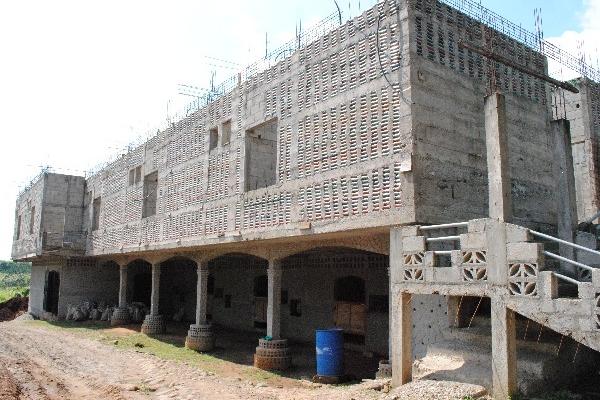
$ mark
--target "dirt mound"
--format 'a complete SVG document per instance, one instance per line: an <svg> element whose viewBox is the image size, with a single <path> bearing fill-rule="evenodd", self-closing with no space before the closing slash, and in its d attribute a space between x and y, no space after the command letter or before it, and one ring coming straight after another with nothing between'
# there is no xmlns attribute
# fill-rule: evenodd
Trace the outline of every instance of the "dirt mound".
<svg viewBox="0 0 600 400"><path fill-rule="evenodd" d="M28 297L24 297L19 295L0 304L0 322L13 320L20 315L27 312L28 306Z"/></svg>

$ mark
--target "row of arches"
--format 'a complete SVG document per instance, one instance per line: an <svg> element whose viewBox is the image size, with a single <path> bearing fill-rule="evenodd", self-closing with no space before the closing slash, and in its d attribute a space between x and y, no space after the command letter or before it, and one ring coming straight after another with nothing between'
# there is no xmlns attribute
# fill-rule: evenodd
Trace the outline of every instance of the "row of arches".
<svg viewBox="0 0 600 400"><path fill-rule="evenodd" d="M387 319L387 315L383 315L375 322L369 319L368 310L373 297L387 297L389 287L387 271L388 259L385 255L341 247L329 247L308 250L285 258L279 263L283 274L281 291L282 327L288 336L297 333L300 338L314 337L314 330L325 327L340 326L352 334L364 337L368 333L369 323L380 331ZM208 262L208 295L207 318L220 325L243 329L265 330L267 321L268 287L268 260L257 256L241 253L230 253L216 257ZM195 317L196 299L197 263L189 257L177 256L161 262L159 313L169 318L179 312L183 312L183 321L193 322ZM127 301L150 304L152 286L151 263L143 259L137 259L128 263ZM105 262L105 267L111 264L117 267L116 261ZM380 308L379 313L387 313L387 307Z"/></svg>

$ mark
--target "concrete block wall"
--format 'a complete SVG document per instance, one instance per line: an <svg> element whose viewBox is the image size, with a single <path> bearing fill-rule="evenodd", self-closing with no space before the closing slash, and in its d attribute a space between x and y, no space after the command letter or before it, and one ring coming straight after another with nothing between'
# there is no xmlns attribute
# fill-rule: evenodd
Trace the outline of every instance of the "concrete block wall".
<svg viewBox="0 0 600 400"><path fill-rule="evenodd" d="M568 119L570 123L571 142L575 177L575 186L577 206L578 222L583 222L594 215L600 208L600 180L598 172L600 168L600 84L581 78L572 82L581 92L577 94L561 90L553 90L553 104L555 117Z"/></svg>
<svg viewBox="0 0 600 400"><path fill-rule="evenodd" d="M94 259L83 258L67 260L66 264L62 266L60 270L59 312L58 317L63 319L66 315L69 304L76 306L80 304L84 301L90 301L98 303L104 302L106 304L114 306L118 304L119 281L119 270L117 265L113 264L108 264L98 265Z"/></svg>
<svg viewBox="0 0 600 400"><path fill-rule="evenodd" d="M18 197L15 209L15 220L12 251L12 258L16 258L41 252L41 246L42 242L41 235L41 222L43 198L45 183L44 175L41 175L35 183ZM30 225L33 217L33 230L30 232ZM31 214L33 208L35 213Z"/></svg>
<svg viewBox="0 0 600 400"><path fill-rule="evenodd" d="M31 268L31 276L30 285L29 302L28 311L33 315L37 317L41 316L43 312L44 298L44 291L46 272L47 270L51 270L55 267L33 264Z"/></svg>
<svg viewBox="0 0 600 400"><path fill-rule="evenodd" d="M82 230L83 208L85 179L81 177L50 173L43 173L33 186L22 194L17 201L16 220L21 216L21 234L19 238L16 237L16 225L12 255L12 259L19 259L36 255L41 255L44 250L54 250L59 249L66 245L71 250L84 251L85 240ZM34 209L33 224L31 224L32 211Z"/></svg>
<svg viewBox="0 0 600 400"><path fill-rule="evenodd" d="M79 305L84 301L103 302L109 305L116 305L118 301L119 279L119 268L114 264L98 265L94 259L86 258L75 258L67 260L52 262L33 263L31 277L30 289L29 312L36 317L43 317L47 315L44 311L44 292L46 275L48 271L55 271L59 273L60 282L58 308L58 318L65 318L68 305Z"/></svg>
<svg viewBox="0 0 600 400"><path fill-rule="evenodd" d="M326 232L412 222L414 214L411 175L410 93L401 91L408 86L408 42L399 39L408 35L405 1L388 0L303 48L269 69L248 77L229 93L190 116L174 124L147 143L118 159L87 180L87 198L84 227L90 229L92 199L101 197L100 228L88 235L88 254L94 255L188 245L193 246L245 239L252 239ZM128 185L129 170L142 166L142 176L158 170L158 197L157 216L141 218L140 198L144 196L139 185ZM277 131L264 133L275 140L263 146L246 146L247 132L277 118ZM276 183L269 178L256 186L276 184L242 194L252 179L247 162L253 158L261 161L257 175L275 174ZM219 140L215 149L209 150L209 130L231 123L230 142ZM267 164L254 147L261 147L274 161ZM378 53L382 48L390 56L378 61ZM298 229L311 221L310 230Z"/></svg>
<svg viewBox="0 0 600 400"><path fill-rule="evenodd" d="M464 37L464 31L470 24L481 25L458 12L450 9L433 0L417 0L410 18L414 31L411 50L411 79L413 131L415 146L413 160L418 222L452 222L487 216L487 172L483 106L486 93L488 69L483 58L474 53L459 48L456 42ZM506 94L509 137L509 158L514 218L519 223L536 227L556 224L555 182L552 172L552 153L549 108L545 86L537 80L520 76L508 68L503 68L498 73L498 88ZM530 59L532 65L545 73L545 61L540 56L505 37L506 42L523 56Z"/></svg>

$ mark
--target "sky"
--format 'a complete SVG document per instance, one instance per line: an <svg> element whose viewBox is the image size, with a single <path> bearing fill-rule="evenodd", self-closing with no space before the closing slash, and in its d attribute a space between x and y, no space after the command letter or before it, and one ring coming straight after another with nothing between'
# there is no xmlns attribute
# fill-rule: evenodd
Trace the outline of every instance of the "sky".
<svg viewBox="0 0 600 400"><path fill-rule="evenodd" d="M224 0L216 2L185 0L158 1L150 0L107 0L100 2L76 0L8 0L0 2L0 135L3 153L0 157L0 259L9 259L14 226L14 209L16 197L21 188L45 166L52 166L57 172L80 175L99 163L126 151L128 144L140 140L164 125L190 98L178 94L178 83L208 88L213 70L218 83L264 55L266 47L272 49L293 38L300 20L305 29L336 10L333 0ZM483 5L529 30L534 31L534 8L542 8L543 26L546 39L577 55L580 40L596 66L600 41L600 0L480 0ZM354 16L375 4L376 0L338 0L344 19ZM549 71L564 79L576 77L552 63Z"/></svg>

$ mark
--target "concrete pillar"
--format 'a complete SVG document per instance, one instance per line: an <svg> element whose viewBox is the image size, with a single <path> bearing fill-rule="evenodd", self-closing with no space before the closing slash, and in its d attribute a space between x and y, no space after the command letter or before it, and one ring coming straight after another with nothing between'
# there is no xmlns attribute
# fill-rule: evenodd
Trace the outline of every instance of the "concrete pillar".
<svg viewBox="0 0 600 400"><path fill-rule="evenodd" d="M160 264L152 264L152 280L151 301L150 314L154 316L159 315L159 304L160 282L160 278L161 268Z"/></svg>
<svg viewBox="0 0 600 400"><path fill-rule="evenodd" d="M166 325L162 315L159 315L159 302L160 282L161 266L158 262L152 265L152 282L151 301L150 314L146 315L141 328L142 333L151 334L157 334L164 333L166 329Z"/></svg>
<svg viewBox="0 0 600 400"><path fill-rule="evenodd" d="M380 360L379 365L378 371L376 375L377 378L391 378L392 374L392 364L391 362L393 350L392 341L393 333L394 315L392 305L392 287L391 268L389 265L387 269L388 279L388 345L388 360Z"/></svg>
<svg viewBox="0 0 600 400"><path fill-rule="evenodd" d="M486 97L484 102L485 120L486 145L488 176L489 214L490 218L497 219L501 221L510 222L512 215L511 192L511 184L509 175L508 154L508 137L506 117L506 108L504 95L497 92Z"/></svg>
<svg viewBox="0 0 600 400"><path fill-rule="evenodd" d="M280 339L281 311L281 284L282 276L281 265L279 261L269 261L269 265L267 273L268 275L268 294L267 317L267 335L274 339Z"/></svg>
<svg viewBox="0 0 600 400"><path fill-rule="evenodd" d="M515 313L509 309L501 298L491 298L492 361L492 394L495 399L505 399L509 398L517 392L517 382L516 375L517 369L516 346L516 330Z"/></svg>
<svg viewBox="0 0 600 400"><path fill-rule="evenodd" d="M215 341L212 332L212 326L206 321L207 307L207 288L209 272L208 263L199 261L197 269L198 278L197 283L196 319L195 324L190 325L185 344L187 348L201 352L213 350Z"/></svg>
<svg viewBox="0 0 600 400"><path fill-rule="evenodd" d="M197 269L198 278L197 281L197 291L196 314L196 325L205 325L207 321L206 322L207 306L207 288L209 272L208 265L207 263L199 263Z"/></svg>
<svg viewBox="0 0 600 400"><path fill-rule="evenodd" d="M392 385L397 386L405 384L412 380L412 310L411 299L412 295L409 293L400 293L395 295L393 301L394 326L393 333L394 331L392 350L393 348L392 361Z"/></svg>
<svg viewBox="0 0 600 400"><path fill-rule="evenodd" d="M127 305L127 265L125 264L119 266L120 271L120 275L119 298L119 308L125 308Z"/></svg>
<svg viewBox="0 0 600 400"><path fill-rule="evenodd" d="M291 363L291 356L287 339L282 339L280 334L281 316L281 285L282 275L281 262L277 260L270 260L267 272L268 276L268 294L267 317L267 337L259 339L259 344L256 348L254 359L254 366L264 370L284 370L290 367Z"/></svg>
<svg viewBox="0 0 600 400"><path fill-rule="evenodd" d="M556 180L557 204L557 212L558 238L574 243L574 234L577 228L577 209L573 160L571 144L570 125L568 120L562 119L553 121L551 123L554 141L554 172ZM559 251L561 256L575 260L574 250L571 246L559 245ZM577 276L577 268L571 264L565 263L561 263L562 270L572 276Z"/></svg>
<svg viewBox="0 0 600 400"><path fill-rule="evenodd" d="M120 275L119 296L118 307L113 312L111 319L111 325L115 326L120 325L128 324L130 322L131 316L127 307L127 264L119 264Z"/></svg>

